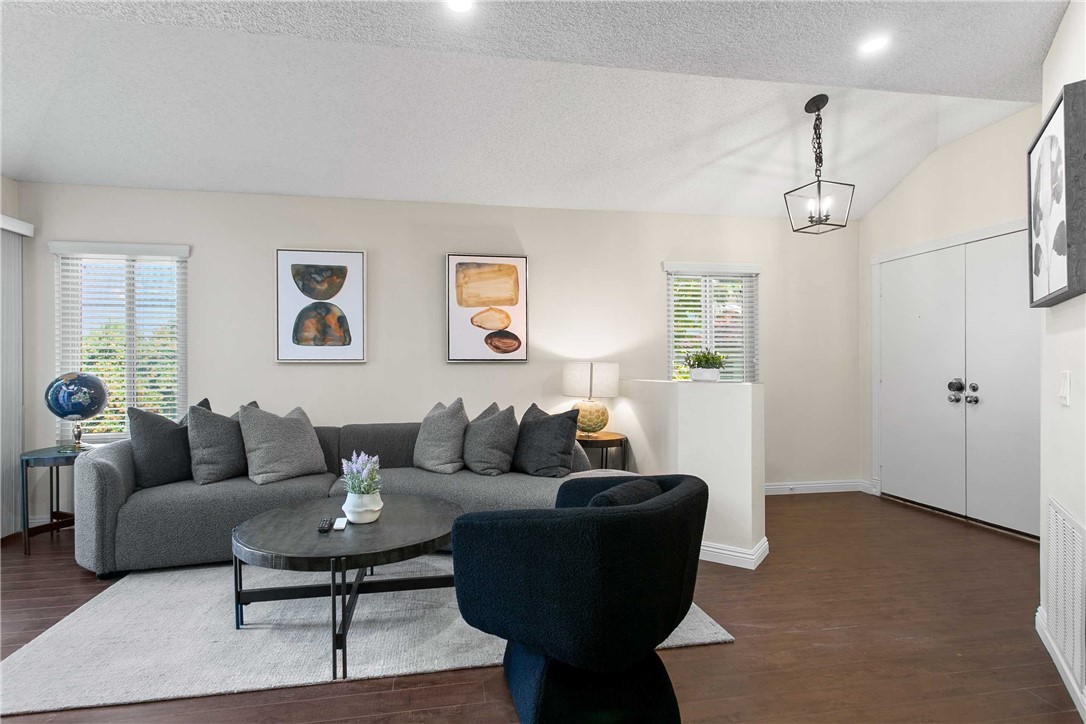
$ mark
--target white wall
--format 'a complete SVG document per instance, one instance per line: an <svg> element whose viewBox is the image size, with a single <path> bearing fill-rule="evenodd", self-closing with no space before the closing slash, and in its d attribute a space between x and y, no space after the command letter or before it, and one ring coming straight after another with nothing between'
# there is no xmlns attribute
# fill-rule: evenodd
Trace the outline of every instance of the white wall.
<svg viewBox="0 0 1086 724"><path fill-rule="evenodd" d="M1041 461L1041 510L1046 512L1049 496L1059 502L1082 524L1086 524L1086 295L1081 295L1047 310L1042 356ZM1086 4L1078 0L1070 4L1044 63L1042 108L1047 113L1063 86L1086 78ZM1047 593L1048 541L1042 525L1041 554L1041 605L1045 602ZM1070 371L1070 407L1061 406L1057 396L1061 370ZM1080 691L1076 699L1080 715L1086 716L1086 691Z"/></svg>
<svg viewBox="0 0 1086 724"><path fill-rule="evenodd" d="M619 360L624 378L661 377L665 372L665 278L659 264L665 260L761 263L762 377L766 390L766 477L770 482L857 478L861 473L857 291L857 236L851 228L818 238L792 234L786 221L683 215L576 211L150 190L24 183L20 185L20 215L39 230L25 252L27 400L37 400L54 373L53 259L45 247L50 240L99 240L190 244L190 393L194 400L206 395L219 410L253 399L280 414L301 403L317 424L420 419L435 401L463 394L470 413L495 400L515 404L520 412L533 399L551 407L567 407L573 400L559 396L561 361L570 358ZM363 365L287 365L275 363L275 248L360 248L369 251L369 362ZM529 256L530 363L525 364L449 364L444 361L444 254L448 252L524 253ZM54 441L54 419L41 404L27 404L27 445L48 445Z"/></svg>

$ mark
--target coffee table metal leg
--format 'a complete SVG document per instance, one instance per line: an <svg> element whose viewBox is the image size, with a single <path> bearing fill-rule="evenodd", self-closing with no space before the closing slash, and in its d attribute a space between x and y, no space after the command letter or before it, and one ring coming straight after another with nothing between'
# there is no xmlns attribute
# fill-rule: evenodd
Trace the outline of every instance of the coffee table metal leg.
<svg viewBox="0 0 1086 724"><path fill-rule="evenodd" d="M337 583L336 579L337 559L333 558L330 561L331 583L331 614L332 636L332 680L338 679L338 665L336 640L337 634Z"/></svg>
<svg viewBox="0 0 1086 724"><path fill-rule="evenodd" d="M347 634L349 625L348 616L348 606L346 576L346 562L344 561L340 571L341 608L340 609L343 620L341 641L340 642L342 650L342 675L345 680L347 677Z"/></svg>
<svg viewBox="0 0 1086 724"><path fill-rule="evenodd" d="M235 600L235 628L240 629L244 623L244 617L243 606L241 602L241 592L243 588L242 571L243 563L234 555L233 560L234 586Z"/></svg>

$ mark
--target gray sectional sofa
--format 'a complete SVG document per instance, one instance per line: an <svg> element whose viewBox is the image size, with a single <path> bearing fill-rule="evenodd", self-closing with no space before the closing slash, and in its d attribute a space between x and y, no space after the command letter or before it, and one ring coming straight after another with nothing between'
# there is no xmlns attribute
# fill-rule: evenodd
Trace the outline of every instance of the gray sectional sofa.
<svg viewBox="0 0 1086 724"><path fill-rule="evenodd" d="M516 473L485 477L466 470L447 475L414 468L412 460L420 423L384 423L315 428L327 463L327 472L260 485L244 477L203 485L187 481L146 488L136 488L131 441L125 440L94 448L78 457L75 464L75 559L79 565L101 576L124 571L226 561L231 559L231 532L239 523L264 511L310 499L345 495L339 480L341 459L355 450L380 455L382 492L436 496L452 501L466 512L527 508L553 508L559 487L567 478L539 477ZM578 444L574 456L573 474L590 469L588 458Z"/></svg>

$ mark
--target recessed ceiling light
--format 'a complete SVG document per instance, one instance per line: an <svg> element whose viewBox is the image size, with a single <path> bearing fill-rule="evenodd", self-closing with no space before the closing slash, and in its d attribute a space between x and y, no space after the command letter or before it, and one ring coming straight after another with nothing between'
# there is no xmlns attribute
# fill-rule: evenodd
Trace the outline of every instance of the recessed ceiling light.
<svg viewBox="0 0 1086 724"><path fill-rule="evenodd" d="M870 55L881 51L888 47L890 40L889 36L883 35L870 38L859 45L859 51L861 55Z"/></svg>
<svg viewBox="0 0 1086 724"><path fill-rule="evenodd" d="M454 11L459 12L466 12L472 9L473 5L473 0L447 0L448 7Z"/></svg>

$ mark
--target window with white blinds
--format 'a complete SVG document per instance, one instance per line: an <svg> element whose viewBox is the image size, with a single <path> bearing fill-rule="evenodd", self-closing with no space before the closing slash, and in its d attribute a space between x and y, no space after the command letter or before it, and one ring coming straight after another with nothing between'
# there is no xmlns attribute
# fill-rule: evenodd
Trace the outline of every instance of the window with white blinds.
<svg viewBox="0 0 1086 724"><path fill-rule="evenodd" d="M188 247L67 242L55 242L49 246L56 256L56 352L57 374L78 370L101 377L109 392L109 404L101 415L83 423L84 439L105 441L128 435L126 407L135 406L176 419L187 409L186 371L187 267ZM58 436L70 437L70 423L58 420Z"/></svg>
<svg viewBox="0 0 1086 724"><path fill-rule="evenodd" d="M721 381L744 382L759 382L758 321L758 271L754 267L733 269L703 264L676 265L664 264L667 275L668 353L670 377L674 380L690 379L684 360L686 353L707 349L727 356L721 375Z"/></svg>

